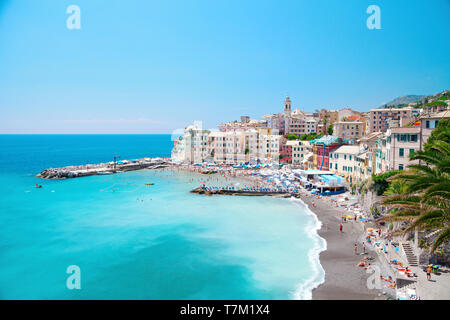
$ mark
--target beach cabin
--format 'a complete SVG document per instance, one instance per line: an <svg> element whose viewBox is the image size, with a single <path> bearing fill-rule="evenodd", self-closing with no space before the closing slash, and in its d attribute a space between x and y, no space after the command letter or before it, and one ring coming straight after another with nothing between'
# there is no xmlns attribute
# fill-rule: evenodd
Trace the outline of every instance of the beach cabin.
<svg viewBox="0 0 450 320"><path fill-rule="evenodd" d="M308 170L294 169L293 172L295 176L306 189L313 190L317 190L316 192L322 195L331 195L343 193L346 191L345 183L345 179L329 171L317 170Z"/></svg>

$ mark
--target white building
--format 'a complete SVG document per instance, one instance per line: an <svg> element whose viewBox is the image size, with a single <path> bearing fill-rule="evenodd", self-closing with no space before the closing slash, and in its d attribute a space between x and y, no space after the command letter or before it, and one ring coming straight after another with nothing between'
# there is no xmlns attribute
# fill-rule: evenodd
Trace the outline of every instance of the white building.
<svg viewBox="0 0 450 320"><path fill-rule="evenodd" d="M254 128L241 131L226 131L228 132L203 130L194 125L186 128L182 137L176 140L172 152L172 160L180 162L193 163L200 163L204 161L231 164L249 162L256 162L269 163L278 162L279 156L279 143L281 136L272 133L271 129L267 128Z"/></svg>
<svg viewBox="0 0 450 320"><path fill-rule="evenodd" d="M329 170L338 174L345 177L347 182L352 183L356 182L357 178L361 175L364 164L358 156L361 152L359 145L345 145L339 147L331 152L329 156Z"/></svg>
<svg viewBox="0 0 450 320"><path fill-rule="evenodd" d="M310 154L312 155L312 148L313 150L311 143L308 141L291 140L286 142L286 146L287 145L291 146L292 154L292 164L295 165L303 165L307 159L307 155Z"/></svg>
<svg viewBox="0 0 450 320"><path fill-rule="evenodd" d="M418 161L410 161L410 156L415 152L420 151L420 127L416 126L409 127L393 128L387 130L386 135L387 136L386 143L386 147L387 151L386 158L388 166L388 170L405 170L409 164L418 164Z"/></svg>

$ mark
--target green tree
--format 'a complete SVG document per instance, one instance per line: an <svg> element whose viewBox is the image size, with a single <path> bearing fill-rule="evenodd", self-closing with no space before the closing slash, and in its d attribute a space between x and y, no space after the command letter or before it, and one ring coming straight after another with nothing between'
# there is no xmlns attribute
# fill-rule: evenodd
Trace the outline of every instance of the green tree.
<svg viewBox="0 0 450 320"><path fill-rule="evenodd" d="M393 170L388 172L376 175L372 173L372 179L373 183L372 187L376 192L378 196L380 196L384 194L384 193L388 188L390 184L391 183L387 180L391 177L395 175L400 171L397 170Z"/></svg>
<svg viewBox="0 0 450 320"><path fill-rule="evenodd" d="M402 183L406 186L403 194L396 194L394 193L383 200L383 204L392 206L399 209L394 213L385 218L389 221L402 220L409 221L409 226L403 231L406 233L416 229L425 230L439 230L438 235L434 244L431 250L436 250L440 245L450 239L450 182L449 178L450 170L450 144L447 136L443 133L445 125L443 125L439 128L435 129L435 139L428 141L425 145L425 151L417 151L411 156L411 160L420 160L421 164L408 165L408 170L399 173L392 177L391 181ZM445 140L437 139L436 137L443 137L448 139Z"/></svg>
<svg viewBox="0 0 450 320"><path fill-rule="evenodd" d="M402 194L406 194L407 192L408 187L406 183L401 181L393 181L395 182L391 182L388 187L384 193L384 195L390 196Z"/></svg>
<svg viewBox="0 0 450 320"><path fill-rule="evenodd" d="M246 162L249 162L249 156L250 150L247 146L247 148L245 148L244 152L245 154Z"/></svg>
<svg viewBox="0 0 450 320"><path fill-rule="evenodd" d="M330 125L327 130L328 134L329 135L333 135L334 129L333 125Z"/></svg>
<svg viewBox="0 0 450 320"><path fill-rule="evenodd" d="M424 145L424 149L429 152L431 146L433 145L434 141L440 140L445 141L450 141L450 119L443 119L438 122L436 129L432 131L430 136L427 141L428 142Z"/></svg>
<svg viewBox="0 0 450 320"><path fill-rule="evenodd" d="M304 134L300 136L300 140L305 141L307 141L319 138L321 137L320 135L314 132L308 134Z"/></svg>
<svg viewBox="0 0 450 320"><path fill-rule="evenodd" d="M426 104L426 106L431 106L429 107L436 106L440 106L447 107L447 103L441 100L436 100Z"/></svg>
<svg viewBox="0 0 450 320"><path fill-rule="evenodd" d="M286 138L289 140L297 140L298 138L298 136L294 134L287 134Z"/></svg>

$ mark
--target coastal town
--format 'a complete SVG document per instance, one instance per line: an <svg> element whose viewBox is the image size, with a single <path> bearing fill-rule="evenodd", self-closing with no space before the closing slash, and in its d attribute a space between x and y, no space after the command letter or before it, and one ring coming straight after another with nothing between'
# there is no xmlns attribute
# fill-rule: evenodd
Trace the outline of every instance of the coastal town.
<svg viewBox="0 0 450 320"><path fill-rule="evenodd" d="M306 112L299 109L292 110L292 100L287 96L284 102L284 112L263 116L261 120L251 119L247 116L242 116L241 120L220 124L218 131L205 130L201 126L201 122L187 127L183 135L175 140L171 159L176 162L193 164L207 162L228 164L279 163L302 169L331 171L343 177L350 187L369 178L373 174L379 174L394 170L404 170L408 165L418 162L409 160L409 155L422 149L429 136L440 120L450 118L448 107L450 100L450 93L448 90L427 98L423 104L416 102L403 106L376 108L366 112L360 112L347 108L339 110L322 110L315 112Z"/></svg>
<svg viewBox="0 0 450 320"><path fill-rule="evenodd" d="M421 190L424 196L428 194L439 202L432 204L423 199L422 211L439 209L442 223L432 226L415 221L430 219L422 216L420 210L410 216L405 212L413 207L395 196L420 195L419 190L406 192L409 186L404 180L396 181L390 180L416 166L436 166L435 162L428 162L425 153L434 148L428 140L441 121L443 131L448 130L450 115L450 91L446 90L413 102L388 105L362 112L346 108L339 110L320 109L315 112L306 112L299 109L292 110L292 100L286 96L283 112L263 116L259 121L243 115L240 120L220 124L217 130L205 130L199 121L185 128L183 135L175 139L171 159L172 164L198 173L240 176L252 176L256 182L242 186L216 186L205 183L191 192L206 195L263 195L300 198L316 213L323 224L319 234L327 240L328 248L321 256L321 262L333 280L325 280L325 285L315 289L313 296L317 299L335 299L343 296L330 293L329 287L338 288L346 298L417 300L422 299L449 299L450 283L448 264L448 198ZM371 293L365 282L355 289L357 279L366 278L365 273L373 272L374 265L378 267L377 283L378 294ZM435 132L438 137L448 146L448 135ZM340 259L327 258L333 254L331 247L340 254ZM443 170L444 185L448 185L448 170ZM354 255L349 255L345 248L354 248ZM352 236L342 237L343 228ZM339 232L331 232L329 228L339 228ZM358 275L353 280L348 274ZM356 274L355 268L363 270ZM448 159L448 151L443 155Z"/></svg>
<svg viewBox="0 0 450 320"><path fill-rule="evenodd" d="M312 299L389 299L408 300L450 299L450 280L448 234L448 199L445 193L448 187L448 170L445 163L448 159L450 130L450 91L447 90L407 104L388 105L365 112L348 109L307 112L296 109L292 111L291 98L285 97L283 112L263 116L260 121L242 115L241 120L220 124L218 130L204 130L200 121L185 128L183 134L175 138L171 158L148 158L124 160L115 155L112 162L45 169L37 177L45 179L62 179L114 174L133 170L180 171L194 173L190 181L194 186L190 193L200 196L265 196L294 199L315 213L321 223L318 234L327 241L327 249L320 254L320 262L325 270L325 282L313 290ZM418 188L410 182L422 179L422 175L430 175Z"/></svg>

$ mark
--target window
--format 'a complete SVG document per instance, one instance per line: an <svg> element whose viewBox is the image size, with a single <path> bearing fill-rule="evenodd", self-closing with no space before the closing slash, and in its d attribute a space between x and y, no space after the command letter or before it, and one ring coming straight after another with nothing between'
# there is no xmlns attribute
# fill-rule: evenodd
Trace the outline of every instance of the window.
<svg viewBox="0 0 450 320"><path fill-rule="evenodd" d="M401 148L399 150L399 157L404 157L404 150L405 149Z"/></svg>
<svg viewBox="0 0 450 320"><path fill-rule="evenodd" d="M399 164L399 170L403 170L404 169L403 164Z"/></svg>
<svg viewBox="0 0 450 320"><path fill-rule="evenodd" d="M427 120L426 123L426 128L430 128L430 121Z"/></svg>
<svg viewBox="0 0 450 320"><path fill-rule="evenodd" d="M412 156L414 154L415 150L413 149L409 149L409 155Z"/></svg>
<svg viewBox="0 0 450 320"><path fill-rule="evenodd" d="M418 140L416 139L418 139L417 135L411 135L411 141L413 142L417 142Z"/></svg>

